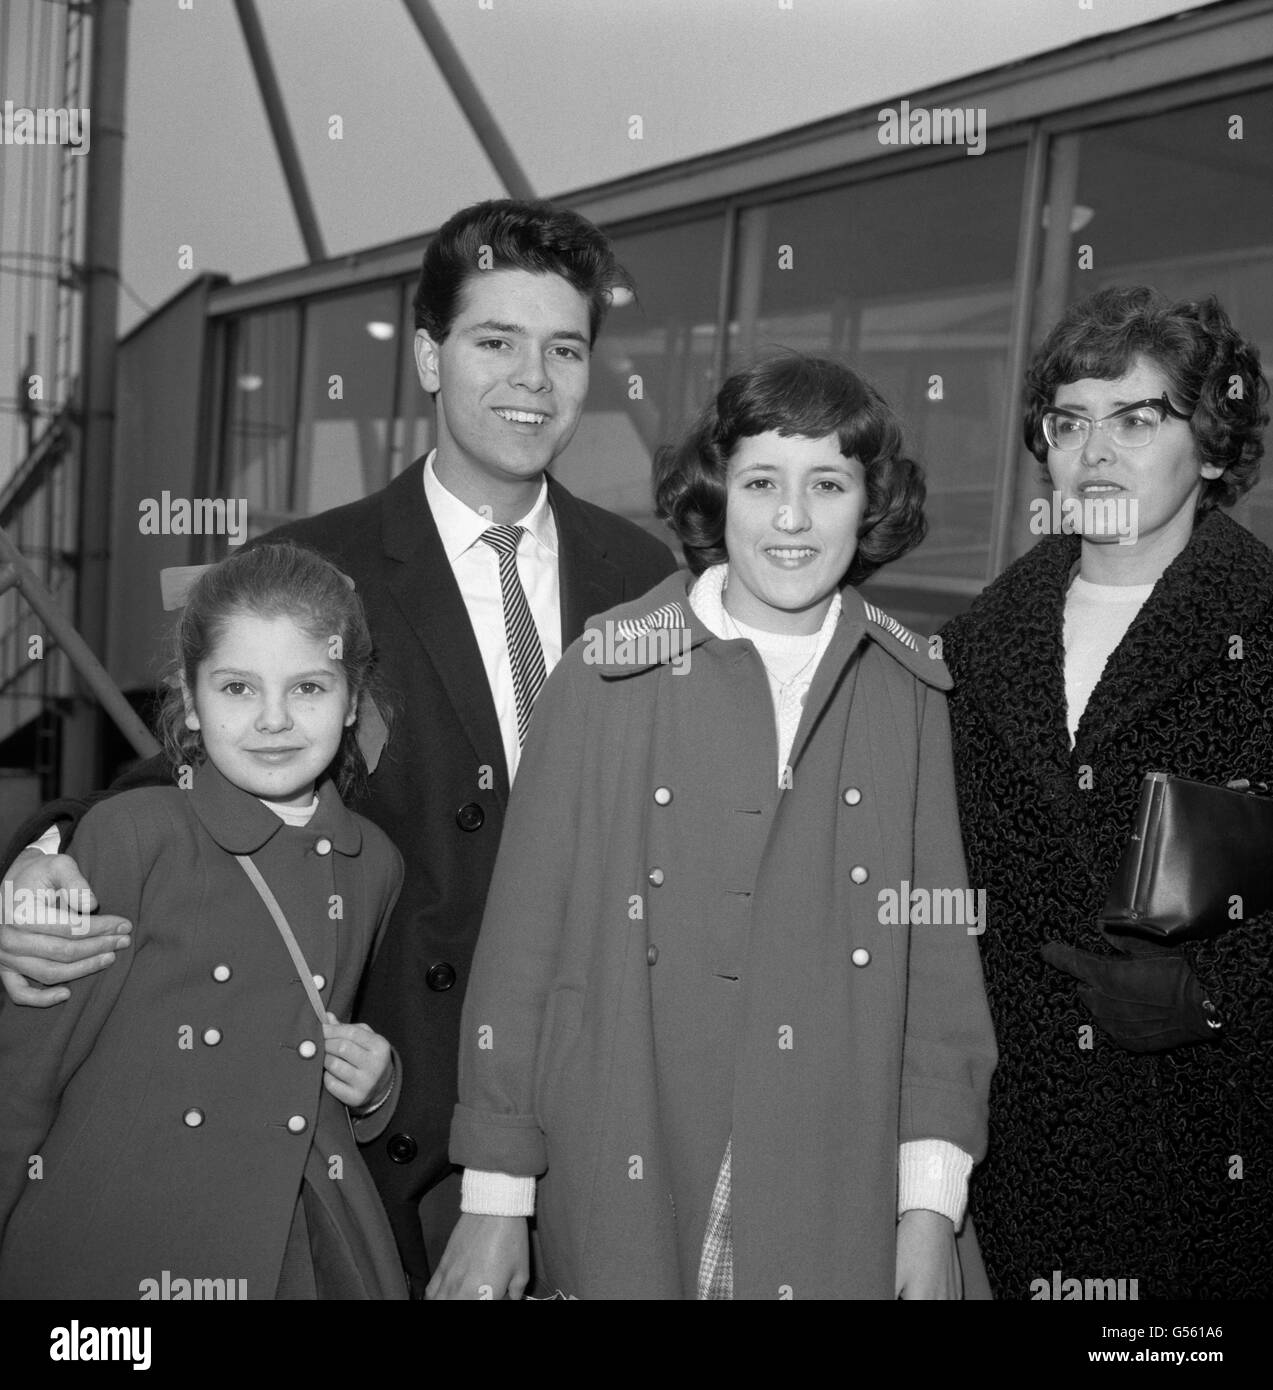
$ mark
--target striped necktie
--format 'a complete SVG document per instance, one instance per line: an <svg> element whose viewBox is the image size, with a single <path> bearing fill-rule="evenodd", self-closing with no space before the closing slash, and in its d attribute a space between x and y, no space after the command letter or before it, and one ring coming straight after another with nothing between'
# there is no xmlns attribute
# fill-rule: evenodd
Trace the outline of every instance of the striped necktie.
<svg viewBox="0 0 1273 1390"><path fill-rule="evenodd" d="M497 552L508 648L516 701L519 746L523 744L534 703L546 679L546 670L542 647L518 572L516 556L519 542L526 529L516 525L497 525L487 529L479 538Z"/></svg>

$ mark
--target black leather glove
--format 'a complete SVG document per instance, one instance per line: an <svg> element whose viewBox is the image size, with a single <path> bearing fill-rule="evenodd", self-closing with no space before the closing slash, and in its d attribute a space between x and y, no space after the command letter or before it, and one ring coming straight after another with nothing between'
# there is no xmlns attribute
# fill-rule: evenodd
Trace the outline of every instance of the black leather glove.
<svg viewBox="0 0 1273 1390"><path fill-rule="evenodd" d="M1119 953L1115 956L1100 955L1057 942L1045 943L1040 950L1044 961L1079 981L1078 996L1098 1026L1118 1045L1134 1053L1159 1052L1181 1046L1214 1040L1220 1036L1221 1020L1183 954L1128 934L1113 935L1102 929L1104 937Z"/></svg>

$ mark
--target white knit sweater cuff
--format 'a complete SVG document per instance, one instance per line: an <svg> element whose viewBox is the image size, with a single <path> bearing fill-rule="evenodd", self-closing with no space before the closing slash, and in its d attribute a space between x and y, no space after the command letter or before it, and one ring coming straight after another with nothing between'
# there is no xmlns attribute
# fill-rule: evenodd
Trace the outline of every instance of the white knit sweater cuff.
<svg viewBox="0 0 1273 1390"><path fill-rule="evenodd" d="M957 1229L962 1222L967 1204L968 1185L973 1163L972 1157L952 1142L936 1139L902 1142L899 1154L898 1215L913 1209L932 1210L948 1217Z"/></svg>
<svg viewBox="0 0 1273 1390"><path fill-rule="evenodd" d="M465 1169L462 1179L461 1212L471 1214L530 1217L534 1212L536 1178L532 1177Z"/></svg>

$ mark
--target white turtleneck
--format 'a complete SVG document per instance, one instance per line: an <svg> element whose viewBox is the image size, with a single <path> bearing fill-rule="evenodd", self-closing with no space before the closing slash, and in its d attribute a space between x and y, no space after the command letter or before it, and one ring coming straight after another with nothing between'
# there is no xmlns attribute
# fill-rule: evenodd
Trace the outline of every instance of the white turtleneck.
<svg viewBox="0 0 1273 1390"><path fill-rule="evenodd" d="M1153 588L1153 584L1128 586L1096 584L1075 576L1065 597L1063 641L1067 725L1071 749L1075 743L1078 725L1109 658L1122 640Z"/></svg>
<svg viewBox="0 0 1273 1390"><path fill-rule="evenodd" d="M842 608L841 594L834 594L819 631L809 634L784 634L756 628L733 617L724 606L723 597L728 581L728 564L721 564L707 569L695 583L688 598L692 608L707 629L722 639L746 638L754 644L766 670L773 704L778 746L778 776L781 783L810 685L835 631Z"/></svg>

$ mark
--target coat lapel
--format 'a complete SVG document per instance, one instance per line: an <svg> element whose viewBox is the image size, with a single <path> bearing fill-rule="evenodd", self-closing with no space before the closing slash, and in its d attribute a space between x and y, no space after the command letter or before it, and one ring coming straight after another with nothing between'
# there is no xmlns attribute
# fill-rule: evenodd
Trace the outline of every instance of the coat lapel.
<svg viewBox="0 0 1273 1390"><path fill-rule="evenodd" d="M549 498L558 530L559 578L563 651L581 634L587 617L604 612L622 602L625 597L622 572L609 560L593 529L589 527L581 507L571 493L549 475L548 480Z"/></svg>
<svg viewBox="0 0 1273 1390"><path fill-rule="evenodd" d="M476 763L489 762L493 768L495 788L500 802L506 801L509 779L501 732L482 658L467 610L425 496L423 484L423 458L400 475L382 494L382 540L385 557L392 562L387 584L404 617L422 645L473 748Z"/></svg>
<svg viewBox="0 0 1273 1390"><path fill-rule="evenodd" d="M1009 749L1044 804L1067 800L1077 794L1071 772L1064 678L1063 601L1081 541L1077 535L1046 536L979 598L967 621L957 618L950 624L948 648L958 696L977 702L1002 745ZM1004 660L1004 635L1011 634L1012 661Z"/></svg>
<svg viewBox="0 0 1273 1390"><path fill-rule="evenodd" d="M1101 745L1121 730L1142 721L1149 712L1226 655L1230 640L1250 628L1273 600L1273 569L1267 553L1245 529L1214 508L1198 520L1189 544L1166 569L1104 669L1082 718L1076 738L1075 757L1086 762Z"/></svg>

